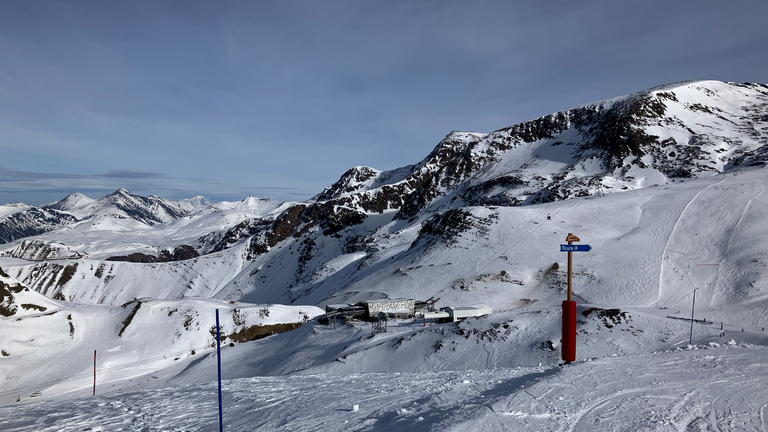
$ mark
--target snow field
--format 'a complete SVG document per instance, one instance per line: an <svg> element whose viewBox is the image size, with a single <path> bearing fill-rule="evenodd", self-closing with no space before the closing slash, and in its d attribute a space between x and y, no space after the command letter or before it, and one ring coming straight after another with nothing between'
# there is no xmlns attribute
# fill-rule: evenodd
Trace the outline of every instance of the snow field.
<svg viewBox="0 0 768 432"><path fill-rule="evenodd" d="M564 367L544 367L416 373L372 373L337 376L313 375L256 377L224 381L224 424L227 431L316 431L319 427L328 431L490 431L527 430L550 431L717 430L724 431L765 430L764 414L768 403L768 394L762 377L768 373L768 364L754 360L768 355L767 348L735 344L696 346L689 349L580 361ZM121 394L0 407L0 429L8 431L144 430L149 431L215 430L218 421L216 382L206 384L182 385L153 390L131 391ZM215 380L215 370L211 370L211 380Z"/></svg>

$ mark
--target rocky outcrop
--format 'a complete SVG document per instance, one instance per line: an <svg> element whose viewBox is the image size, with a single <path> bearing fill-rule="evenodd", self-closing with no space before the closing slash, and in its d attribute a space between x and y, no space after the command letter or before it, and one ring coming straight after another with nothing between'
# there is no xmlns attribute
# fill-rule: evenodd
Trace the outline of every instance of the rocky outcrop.
<svg viewBox="0 0 768 432"><path fill-rule="evenodd" d="M15 315L18 309L18 305L16 303L14 294L18 294L27 288L18 283L10 283L6 281L11 278L0 268L0 316L8 317Z"/></svg>
<svg viewBox="0 0 768 432"><path fill-rule="evenodd" d="M200 256L199 252L189 245L180 245L171 250L163 250L158 253L158 255L152 255L141 253L135 253L123 256L115 256L106 258L106 261L117 261L139 263L149 263L172 262L195 258Z"/></svg>

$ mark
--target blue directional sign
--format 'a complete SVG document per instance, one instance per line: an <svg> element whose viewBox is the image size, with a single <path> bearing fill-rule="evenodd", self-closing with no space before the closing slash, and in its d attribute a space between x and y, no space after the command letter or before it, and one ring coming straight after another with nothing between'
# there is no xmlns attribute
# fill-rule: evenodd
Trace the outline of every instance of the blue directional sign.
<svg viewBox="0 0 768 432"><path fill-rule="evenodd" d="M563 252L586 252L591 250L591 246L582 244L578 245L574 245L560 244L561 247L560 251Z"/></svg>

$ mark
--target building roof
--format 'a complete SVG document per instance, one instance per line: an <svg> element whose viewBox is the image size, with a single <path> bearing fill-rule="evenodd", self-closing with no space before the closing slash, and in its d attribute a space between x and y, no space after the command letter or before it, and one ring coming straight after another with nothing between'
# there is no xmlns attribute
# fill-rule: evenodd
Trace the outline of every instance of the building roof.
<svg viewBox="0 0 768 432"><path fill-rule="evenodd" d="M485 305L476 305L474 306L448 306L444 308L446 309L450 309L455 311L464 310L478 310L490 308L492 307Z"/></svg>
<svg viewBox="0 0 768 432"><path fill-rule="evenodd" d="M385 299L367 300L362 303L384 303L403 302L415 302L415 300L413 299L397 298L393 299Z"/></svg>

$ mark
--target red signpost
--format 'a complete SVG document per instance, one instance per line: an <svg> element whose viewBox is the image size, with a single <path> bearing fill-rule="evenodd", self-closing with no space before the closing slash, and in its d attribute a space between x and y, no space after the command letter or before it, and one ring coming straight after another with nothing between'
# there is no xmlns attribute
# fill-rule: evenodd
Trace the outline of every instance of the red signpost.
<svg viewBox="0 0 768 432"><path fill-rule="evenodd" d="M561 251L567 250L568 254L567 300L563 302L562 307L563 312L562 319L562 349L561 347L562 358L566 363L575 361L576 355L576 302L572 300L572 248L563 248L561 245ZM571 233L565 238L569 246L581 240Z"/></svg>

